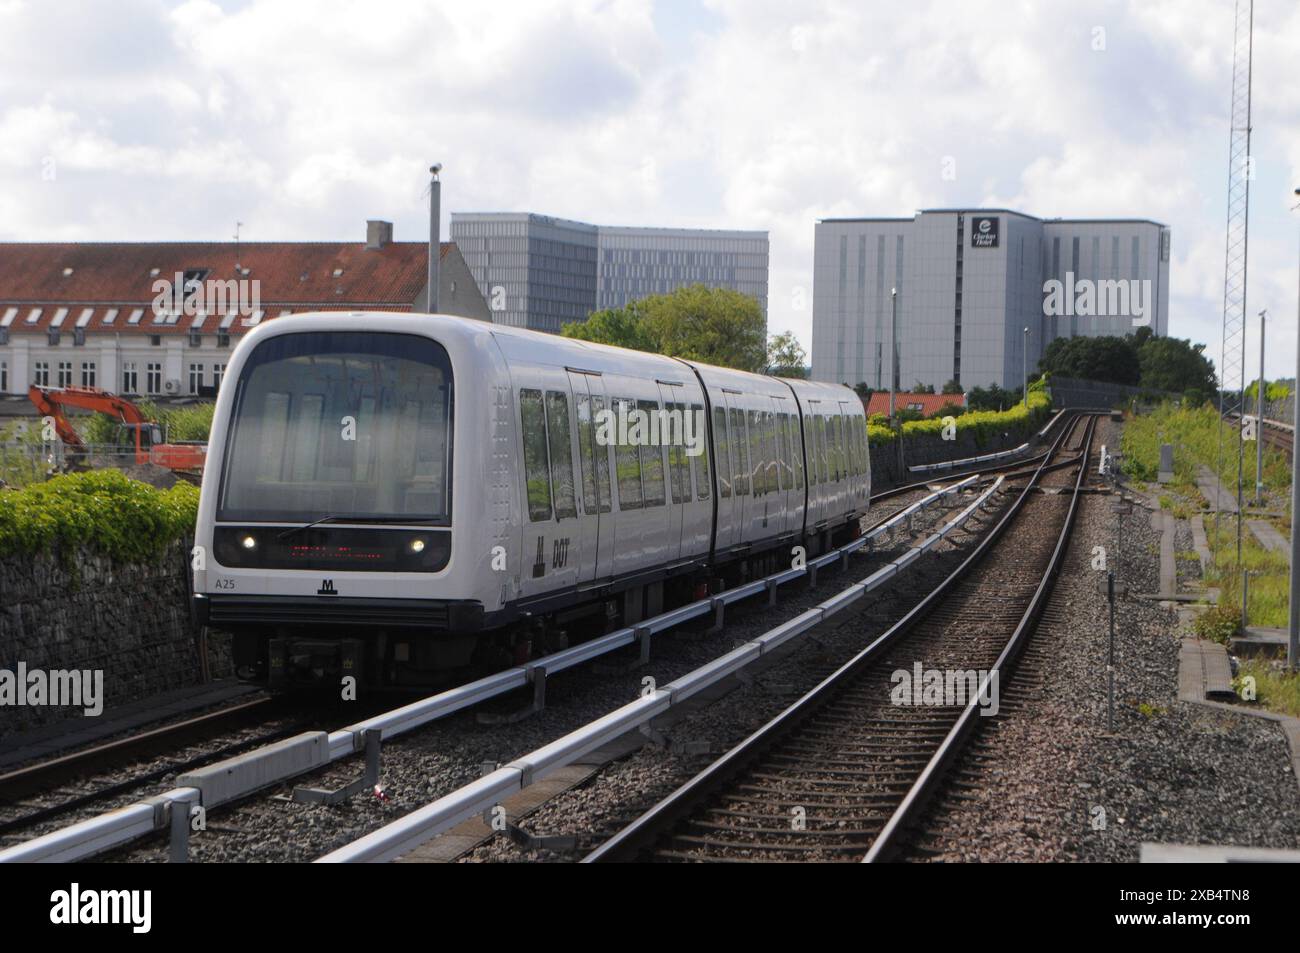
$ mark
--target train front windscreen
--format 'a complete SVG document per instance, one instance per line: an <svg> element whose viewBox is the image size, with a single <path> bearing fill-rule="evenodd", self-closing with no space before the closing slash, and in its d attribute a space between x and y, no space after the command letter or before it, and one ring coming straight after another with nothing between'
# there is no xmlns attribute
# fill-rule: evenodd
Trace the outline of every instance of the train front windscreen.
<svg viewBox="0 0 1300 953"><path fill-rule="evenodd" d="M225 453L217 515L218 522L311 523L315 521L397 523L408 520L425 526L449 525L453 390L450 360L444 348L434 340L409 334L361 332L306 332L273 336L258 344L235 381L226 382L237 387Z"/></svg>

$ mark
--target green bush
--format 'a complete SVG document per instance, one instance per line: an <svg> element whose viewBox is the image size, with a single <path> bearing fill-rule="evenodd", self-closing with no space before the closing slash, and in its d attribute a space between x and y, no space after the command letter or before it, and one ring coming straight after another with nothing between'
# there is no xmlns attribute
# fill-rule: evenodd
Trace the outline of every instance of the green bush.
<svg viewBox="0 0 1300 953"><path fill-rule="evenodd" d="M123 561L143 561L156 557L167 545L193 532L200 491L190 483L180 482L168 490L159 490L125 476L119 471L110 469L59 476L15 491L0 492L0 556L47 551L57 546L85 545Z"/></svg>
<svg viewBox="0 0 1300 953"><path fill-rule="evenodd" d="M1193 630L1198 637L1226 645L1231 638L1237 635L1240 627L1240 607L1222 603L1209 607L1193 621Z"/></svg>
<svg viewBox="0 0 1300 953"><path fill-rule="evenodd" d="M135 403L145 418L161 425L169 442L190 441L206 441L209 437L215 404L209 402L166 408L162 408L151 401L143 400ZM121 423L118 419L102 413L96 413L88 416L74 418L74 426L84 441L91 444L115 444Z"/></svg>

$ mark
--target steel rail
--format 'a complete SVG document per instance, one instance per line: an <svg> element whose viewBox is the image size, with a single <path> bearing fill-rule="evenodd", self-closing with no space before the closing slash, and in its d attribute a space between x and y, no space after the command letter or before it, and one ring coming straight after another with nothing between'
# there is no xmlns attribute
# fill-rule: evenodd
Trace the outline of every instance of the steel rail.
<svg viewBox="0 0 1300 953"><path fill-rule="evenodd" d="M1051 557L1027 608L997 659L985 675L977 693L968 701L961 714L877 836L863 861L869 863L882 861L895 854L903 837L901 833L931 796L977 724L979 701L989 689L990 680L1000 679L1020 653L1039 620L1060 570L1071 537L1080 498L1080 492L1088 471L1086 462L1090 452L1096 421L1095 417L1088 422L1083 442L1083 461L1075 480L1068 510Z"/></svg>
<svg viewBox="0 0 1300 953"><path fill-rule="evenodd" d="M849 679L876 662L881 655L930 613L943 598L983 559L1018 515L1046 469L1047 461L1062 449L1078 424L1088 414L1078 414L1070 428L1061 432L1043 458L1043 462L998 522L952 573L901 619L790 706L754 732L738 745L654 806L583 859L583 863L630 859L694 809L698 803L742 771L763 750L822 706ZM1088 428L1093 426L1095 417L1089 417Z"/></svg>
<svg viewBox="0 0 1300 953"><path fill-rule="evenodd" d="M774 594L778 586L808 576L872 544L872 540L937 501L973 483L974 475L938 490L878 524L845 545L794 567L681 607L573 647L436 694L327 734L310 732L283 743L262 748L209 766L205 772L222 771L250 779L246 784L212 785L206 793L178 778L179 786L158 796L0 850L0 863L82 859L169 826L172 806L212 808L365 751L368 737L376 737L380 743L492 698L532 686L559 672L640 642L647 647L651 636L712 612L719 621L726 606L766 592ZM894 571L891 565L876 574L881 582Z"/></svg>

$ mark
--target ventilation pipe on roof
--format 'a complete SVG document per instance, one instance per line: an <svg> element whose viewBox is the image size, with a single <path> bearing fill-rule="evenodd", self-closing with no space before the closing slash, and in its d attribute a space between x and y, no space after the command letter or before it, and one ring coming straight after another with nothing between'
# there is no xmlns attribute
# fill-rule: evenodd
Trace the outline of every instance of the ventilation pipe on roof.
<svg viewBox="0 0 1300 953"><path fill-rule="evenodd" d="M391 222L379 220L367 220L367 249L380 249L391 243L393 226Z"/></svg>
<svg viewBox="0 0 1300 953"><path fill-rule="evenodd" d="M438 313L439 270L440 258L440 186L439 175L442 167L441 163L434 163L430 168L431 179L430 190L430 227L428 256L426 309L429 314Z"/></svg>

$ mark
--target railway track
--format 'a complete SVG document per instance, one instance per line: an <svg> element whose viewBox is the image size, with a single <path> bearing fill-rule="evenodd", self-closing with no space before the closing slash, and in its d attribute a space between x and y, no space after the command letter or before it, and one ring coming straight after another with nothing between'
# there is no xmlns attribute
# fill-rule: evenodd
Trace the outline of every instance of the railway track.
<svg viewBox="0 0 1300 953"><path fill-rule="evenodd" d="M107 803L150 782L242 753L315 726L299 718L277 723L274 719L290 714L282 709L284 700L262 698L120 739L93 748L20 769L0 778L0 796L26 811L9 817L0 809L0 835L9 835L98 803ZM1009 472L1013 475L1070 465L1071 459L1049 461L1050 452L1025 460L1009 461L971 471L952 473L890 490L872 497L873 505L926 491L936 483L952 483L974 475L989 476ZM269 730L236 738L235 742L213 746L207 742L242 728L250 730L269 725ZM889 511L908 505L905 500L883 506L885 511L876 524L888 518ZM1040 463L1034 471L1016 470L1036 460ZM24 803L23 798L36 794L41 795ZM162 760L157 764L142 764L152 760Z"/></svg>
<svg viewBox="0 0 1300 953"><path fill-rule="evenodd" d="M998 524L952 575L896 625L741 744L591 853L586 861L632 860L749 862L887 859L907 840L908 829L978 725L981 695L992 702L1037 619L1067 544L1079 493L1087 474L1095 416L1080 417L1042 461ZM898 704L899 672L924 681L932 673L977 673L975 697L923 699L924 704Z"/></svg>

